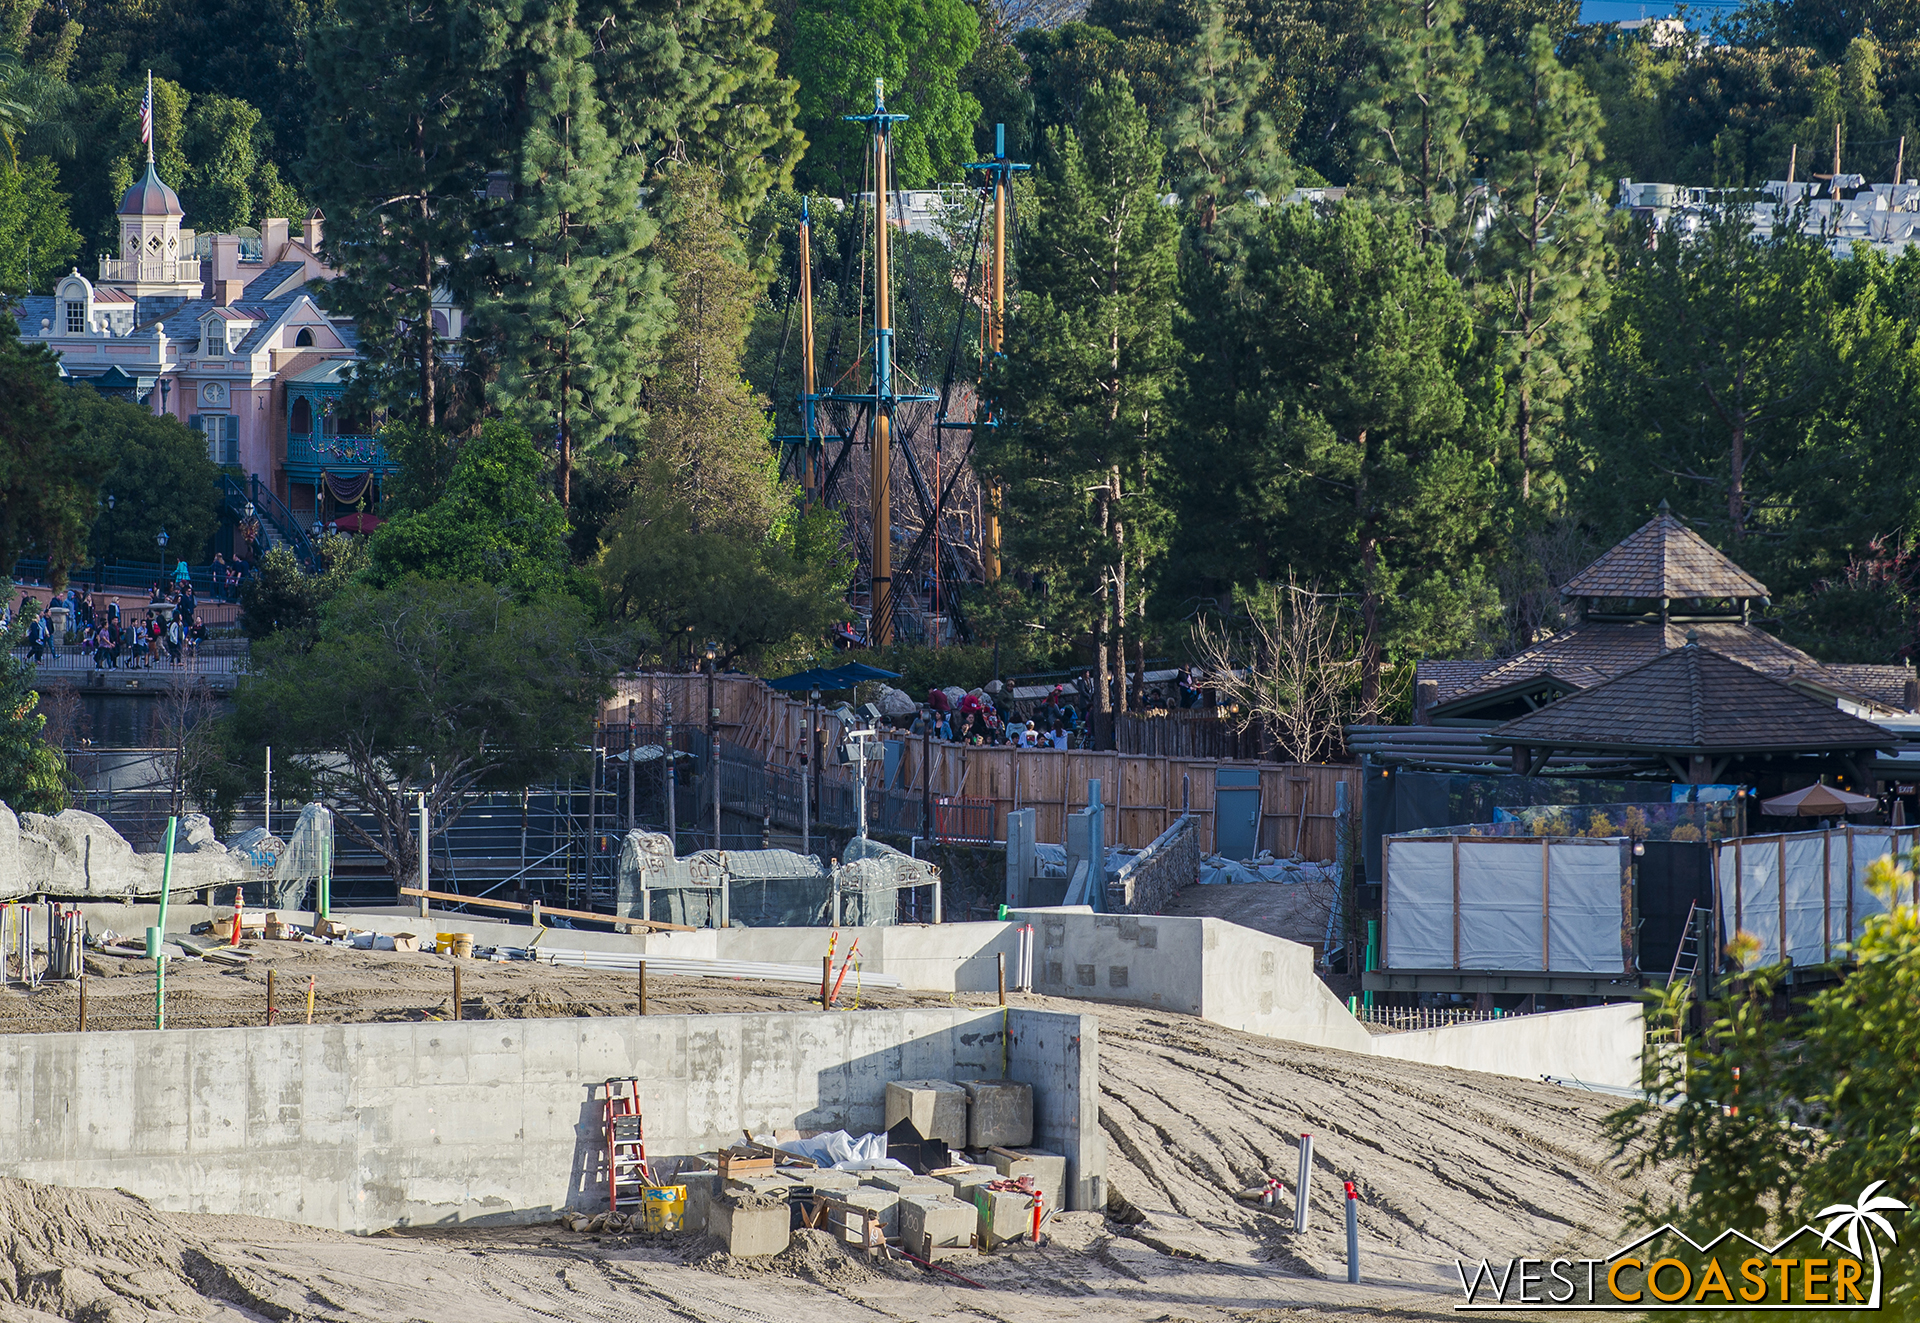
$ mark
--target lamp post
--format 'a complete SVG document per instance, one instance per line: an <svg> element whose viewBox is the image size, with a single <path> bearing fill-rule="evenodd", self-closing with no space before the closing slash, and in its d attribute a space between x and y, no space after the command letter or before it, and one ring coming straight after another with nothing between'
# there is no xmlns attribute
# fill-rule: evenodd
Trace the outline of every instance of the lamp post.
<svg viewBox="0 0 1920 1323"><path fill-rule="evenodd" d="M104 563L111 553L113 528L112 519L116 498L112 493L106 493L101 502L106 509L108 526L107 544L100 556L96 558L96 592L103 588Z"/></svg>
<svg viewBox="0 0 1920 1323"><path fill-rule="evenodd" d="M712 784L713 848L717 851L721 848L721 789L720 784L721 766L717 734L718 708L715 704L714 683L719 645L710 639L705 646L707 678L708 743Z"/></svg>

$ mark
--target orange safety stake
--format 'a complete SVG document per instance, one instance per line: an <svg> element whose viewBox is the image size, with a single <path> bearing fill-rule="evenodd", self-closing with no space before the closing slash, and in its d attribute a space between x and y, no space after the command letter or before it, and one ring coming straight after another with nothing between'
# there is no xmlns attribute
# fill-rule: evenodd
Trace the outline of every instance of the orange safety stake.
<svg viewBox="0 0 1920 1323"><path fill-rule="evenodd" d="M240 943L242 924L241 916L243 899L243 892L241 888L235 888L235 908L232 923L230 946L237 947Z"/></svg>
<svg viewBox="0 0 1920 1323"><path fill-rule="evenodd" d="M1032 1241L1036 1246L1040 1244L1040 1231L1043 1218L1042 1210L1044 1198L1043 1194L1037 1191L1035 1192L1032 1208Z"/></svg>
<svg viewBox="0 0 1920 1323"><path fill-rule="evenodd" d="M852 964L859 945L859 938L856 937L850 946L847 958L841 965L839 974L834 983L829 1001L837 1000L838 995L845 978L848 969Z"/></svg>

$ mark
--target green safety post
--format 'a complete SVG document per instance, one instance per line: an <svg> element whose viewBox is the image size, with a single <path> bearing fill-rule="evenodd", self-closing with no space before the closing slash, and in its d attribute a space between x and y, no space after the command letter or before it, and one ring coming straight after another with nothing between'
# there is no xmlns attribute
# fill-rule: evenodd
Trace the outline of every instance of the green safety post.
<svg viewBox="0 0 1920 1323"><path fill-rule="evenodd" d="M171 816L168 821L162 883L159 899L157 926L148 931L148 958L159 958L164 941L177 818Z"/></svg>
<svg viewBox="0 0 1920 1323"><path fill-rule="evenodd" d="M1378 930L1379 924L1378 920L1368 920L1366 942L1364 954L1364 968L1367 973L1376 969L1377 956ZM1363 992L1363 1005L1370 1009L1373 1005L1373 994L1371 990Z"/></svg>
<svg viewBox="0 0 1920 1323"><path fill-rule="evenodd" d="M319 916L322 920L330 919L331 846L331 842L323 838L321 842L321 869L318 891Z"/></svg>

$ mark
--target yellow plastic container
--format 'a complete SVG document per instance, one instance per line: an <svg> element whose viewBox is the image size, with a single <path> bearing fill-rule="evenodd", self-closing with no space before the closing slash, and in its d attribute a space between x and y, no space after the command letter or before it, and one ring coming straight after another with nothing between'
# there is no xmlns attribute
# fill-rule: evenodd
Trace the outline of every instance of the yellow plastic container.
<svg viewBox="0 0 1920 1323"><path fill-rule="evenodd" d="M642 1229L647 1232L669 1232L682 1230L684 1226L686 1187L682 1185L667 1186L647 1186L643 1188L641 1210Z"/></svg>
<svg viewBox="0 0 1920 1323"><path fill-rule="evenodd" d="M434 951L439 954L450 954L452 949L454 935L450 933L437 933L435 937Z"/></svg>
<svg viewBox="0 0 1920 1323"><path fill-rule="evenodd" d="M452 936L451 954L457 958L470 958L473 952L474 940L472 933L453 933Z"/></svg>

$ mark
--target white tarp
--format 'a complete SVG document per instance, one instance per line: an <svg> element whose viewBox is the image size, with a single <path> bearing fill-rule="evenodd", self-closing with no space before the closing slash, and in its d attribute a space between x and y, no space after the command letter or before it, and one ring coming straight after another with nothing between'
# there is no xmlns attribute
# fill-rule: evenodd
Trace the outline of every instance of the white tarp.
<svg viewBox="0 0 1920 1323"><path fill-rule="evenodd" d="M1914 846L1915 832L1882 827L1845 827L1830 830L1743 838L1721 844L1717 853L1718 904L1723 941L1745 931L1759 941L1756 963L1822 964L1839 957L1839 945L1857 938L1867 918L1886 911L1886 904L1866 888L1865 876L1872 861L1891 852L1904 856ZM1920 903L1920 896L1901 897Z"/></svg>
<svg viewBox="0 0 1920 1323"><path fill-rule="evenodd" d="M1622 884L1630 843L1623 838L1479 838L1388 837L1383 844L1385 877L1383 968L1402 969L1618 974L1626 970L1622 950Z"/></svg>

